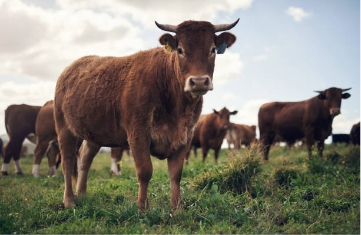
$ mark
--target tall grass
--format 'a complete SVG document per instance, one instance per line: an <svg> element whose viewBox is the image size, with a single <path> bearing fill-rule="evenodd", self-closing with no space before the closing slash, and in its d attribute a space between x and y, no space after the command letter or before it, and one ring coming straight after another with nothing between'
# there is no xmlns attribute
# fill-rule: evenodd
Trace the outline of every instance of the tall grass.
<svg viewBox="0 0 361 235"><path fill-rule="evenodd" d="M353 234L360 233L360 147L339 145L335 146L326 145L323 160L315 154L309 161L306 149L296 148L289 150L282 147L271 148L269 163L263 163L260 156L259 146L255 145L249 150L243 148L240 152L221 150L219 165L215 165L212 152L203 165L200 157L191 156L189 165L184 165L181 185L183 208L175 214L171 214L167 163L153 158L154 173L149 186L149 198L151 209L140 215L136 204L138 188L133 159L125 156L122 162L122 176L110 176L110 157L108 153L101 153L95 158L89 175L87 195L77 199L77 207L72 209L64 209L62 202L64 182L60 171L57 177L46 176L48 170L46 158L41 165L41 177L33 178L31 174L32 157L21 159L25 175L15 175L11 168L8 176L0 176L0 234L19 233L97 233L101 234L108 233L202 233L302 233Z"/></svg>

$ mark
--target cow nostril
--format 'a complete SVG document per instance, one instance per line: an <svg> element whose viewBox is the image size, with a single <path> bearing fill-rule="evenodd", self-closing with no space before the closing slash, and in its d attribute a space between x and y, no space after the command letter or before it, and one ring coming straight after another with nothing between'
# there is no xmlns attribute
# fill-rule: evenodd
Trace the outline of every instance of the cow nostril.
<svg viewBox="0 0 361 235"><path fill-rule="evenodd" d="M197 84L191 79L190 79L190 83L191 87L193 87Z"/></svg>
<svg viewBox="0 0 361 235"><path fill-rule="evenodd" d="M204 83L205 86L208 86L209 84L209 80L207 78Z"/></svg>

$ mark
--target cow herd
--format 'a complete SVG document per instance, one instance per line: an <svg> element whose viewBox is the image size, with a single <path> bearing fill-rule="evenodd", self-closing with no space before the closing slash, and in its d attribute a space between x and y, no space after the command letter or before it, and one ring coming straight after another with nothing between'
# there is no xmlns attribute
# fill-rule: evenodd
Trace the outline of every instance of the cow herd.
<svg viewBox="0 0 361 235"><path fill-rule="evenodd" d="M56 169L61 160L65 184L63 205L68 208L76 206L74 191L72 187L72 175L77 174L76 192L78 196L86 194L88 173L94 157L103 146L111 147L111 171L115 174L120 174L118 163L124 150L130 150L133 156L139 185L138 200L137 204L140 210L148 208L149 204L147 195L148 187L153 171L151 156L167 160L170 185L171 206L174 210L181 206L180 183L184 162L188 161L191 149L201 148L203 163L206 158L209 150L213 149L216 163L224 139L238 151L242 145L249 147L252 142L256 141L256 126L249 126L230 122L230 116L238 113L225 108L206 115L201 115L204 94L213 89L213 76L216 54L221 54L237 40L233 33L225 32L237 25L238 19L235 23L215 25L205 21L186 21L178 25L161 24L154 22L158 28L169 33L164 34L158 39L162 46L122 57L112 57L86 56L75 61L66 68L59 77L56 85L54 101L48 101L44 106L12 105L5 110L5 126L10 139L5 149L2 171L3 175L7 175L10 159L14 159L17 174L22 174L19 157L22 143L26 137L36 144L32 174L39 177L39 165L43 156L48 155L49 175L56 175ZM276 136L291 144L300 139L305 138L309 154L316 143L321 157L325 138L332 134L332 122L334 117L340 113L341 99L347 99L351 95L344 92L350 89L328 88L309 100L297 102L276 102L264 104L258 112L259 141L264 145L264 160L267 161L269 150ZM358 145L360 128L358 123L358 141Z"/></svg>

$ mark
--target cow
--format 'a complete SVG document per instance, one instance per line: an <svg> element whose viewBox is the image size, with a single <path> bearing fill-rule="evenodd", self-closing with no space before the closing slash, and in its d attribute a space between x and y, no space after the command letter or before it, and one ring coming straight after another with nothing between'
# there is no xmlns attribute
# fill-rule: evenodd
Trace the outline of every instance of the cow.
<svg viewBox="0 0 361 235"><path fill-rule="evenodd" d="M342 143L346 143L346 145L348 145L350 141L350 135L348 134L332 134L332 144Z"/></svg>
<svg viewBox="0 0 361 235"><path fill-rule="evenodd" d="M86 195L87 176L93 159L99 150L101 146L116 147L129 147L134 159L139 186L137 206L142 211L149 208L147 192L153 169L150 154L160 159L167 159L168 165L168 174L170 179L171 207L175 210L181 206L180 185L183 163L193 135L193 129L200 115L202 109L203 97L208 91L213 89L213 76L216 53L222 53L235 42L236 37L227 31L216 36L216 32L226 31L234 27L239 19L231 24L214 25L205 21L186 21L178 25L160 24L155 22L156 26L162 30L175 33L175 36L168 33L162 35L159 39L160 44L164 46L146 50L125 57L113 57L85 56L75 61L62 72L56 84L54 114L62 160L65 185L63 202L66 209L76 206L71 180L71 174L76 158L76 138L84 139L80 153L80 159L78 167L78 180L76 186L77 196Z"/></svg>
<svg viewBox="0 0 361 235"><path fill-rule="evenodd" d="M5 152L3 161L2 170L1 170L3 175L8 175L8 167L12 157L15 164L15 169L17 174L23 174L20 162L20 154L22 147L23 141L27 138L34 143L35 124L37 116L41 106L35 106L24 104L15 104L7 107L5 111L5 125L7 133L9 137L9 141L5 148Z"/></svg>
<svg viewBox="0 0 361 235"><path fill-rule="evenodd" d="M350 140L353 145L360 145L360 122L359 122L355 124L354 124L351 129L350 134Z"/></svg>
<svg viewBox="0 0 361 235"><path fill-rule="evenodd" d="M263 157L264 161L268 161L268 156L271 145L276 135L278 135L288 143L293 143L297 140L301 139L305 137L308 150L308 156L311 157L312 153L312 147L316 141L319 155L322 159L322 154L324 145L324 141L332 132L332 124L334 117L340 114L341 102L342 99L346 99L350 97L350 93L342 93L352 88L343 89L332 87L323 91L317 91L318 95L310 99L298 102L274 102L263 104L260 108L258 114L258 124L260 132L260 139L264 146Z"/></svg>
<svg viewBox="0 0 361 235"><path fill-rule="evenodd" d="M228 144L228 148L230 151L232 143L236 150L240 150L241 146L242 145L243 145L248 148L249 148L251 143L256 142L256 126L254 125L250 125L252 126L242 124L230 123L230 126L225 137L227 141Z"/></svg>
<svg viewBox="0 0 361 235"><path fill-rule="evenodd" d="M218 112L215 108L213 113L202 115L202 116L197 123L191 143L192 148L202 148L202 162L204 163L208 153L209 149L213 149L214 151L215 162L217 165L218 161L219 152L228 129L230 125L230 115L234 115L238 112L236 110L231 112L225 107ZM187 154L186 162L187 164L189 157L189 150Z"/></svg>

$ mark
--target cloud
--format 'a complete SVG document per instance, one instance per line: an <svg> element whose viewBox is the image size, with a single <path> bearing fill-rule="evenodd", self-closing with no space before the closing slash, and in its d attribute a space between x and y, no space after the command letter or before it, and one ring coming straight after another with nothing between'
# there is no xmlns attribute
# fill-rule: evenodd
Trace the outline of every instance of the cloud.
<svg viewBox="0 0 361 235"><path fill-rule="evenodd" d="M235 79L239 79L242 73L242 72L244 65L238 53L231 52L229 49L225 54L218 55L216 56L215 67L213 78L215 80L213 80L216 85L223 84L224 84Z"/></svg>
<svg viewBox="0 0 361 235"><path fill-rule="evenodd" d="M306 18L307 18L312 14L305 12L302 8L294 7L290 7L284 12L289 15L297 22L299 22Z"/></svg>

